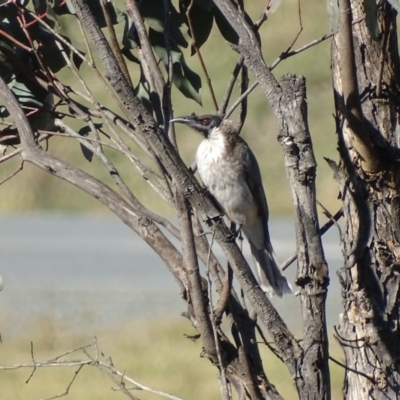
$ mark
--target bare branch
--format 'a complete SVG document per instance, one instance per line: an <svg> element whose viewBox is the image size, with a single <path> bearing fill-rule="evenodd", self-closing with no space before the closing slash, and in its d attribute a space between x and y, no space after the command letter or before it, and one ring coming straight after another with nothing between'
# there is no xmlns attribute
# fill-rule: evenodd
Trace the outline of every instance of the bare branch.
<svg viewBox="0 0 400 400"><path fill-rule="evenodd" d="M9 180L15 176L20 172L23 170L23 160L22 160L19 166L18 166L14 172L13 172L8 176L1 181L0 182L0 186L2 185Z"/></svg>
<svg viewBox="0 0 400 400"><path fill-rule="evenodd" d="M319 228L318 216L316 204L316 190L315 186L316 166L308 124L305 79L286 74L282 81L282 87L286 93L286 105L282 102L281 106L286 112L291 111L291 117L296 121L297 133L293 136L284 132L280 135L279 140L284 150L287 173L292 193L292 198L296 215L295 223L298 258L298 269L295 283L300 287L299 295L300 299L303 324L303 342L304 354L301 359L301 375L308 378L296 382L300 397L304 399L312 396L324 399L330 399L330 385L328 335L326 325L325 305L329 280L328 268L325 258ZM314 365L319 365L318 373L314 370Z"/></svg>
<svg viewBox="0 0 400 400"><path fill-rule="evenodd" d="M190 297L197 328L201 335L204 346L207 356L211 359L213 363L218 363L216 344L213 335L212 324L207 309L207 300L205 299L199 269L193 235L189 205L181 192L176 188L175 196L181 230L182 252L184 265L186 269L190 287ZM224 367L221 364L220 368Z"/></svg>
<svg viewBox="0 0 400 400"><path fill-rule="evenodd" d="M103 151L101 151L100 147L92 146L91 141L100 145L103 144L96 139L92 139L83 137L76 132L63 122L62 120L56 119L55 121L55 125L64 131L68 133L69 136L76 139L99 157L101 161L105 166L114 180L126 197L134 207L137 212L140 213L142 218L148 218L153 221L158 223L166 228L175 238L180 239L180 232L174 225L164 218L156 214L149 210L137 199L121 177L117 169L111 161L105 155ZM105 143L106 146L113 147Z"/></svg>
<svg viewBox="0 0 400 400"><path fill-rule="evenodd" d="M86 58L83 53L78 50L69 42L62 36L55 32L53 28L45 22L42 18L38 17L35 13L28 9L26 9L30 16L35 19L38 23L42 25L57 38L57 40L65 45L71 51L78 57L89 65L92 66L91 64Z"/></svg>
<svg viewBox="0 0 400 400"><path fill-rule="evenodd" d="M210 304L210 308L212 311L212 315L210 319L212 327L214 338L217 355L219 364L219 369L220 377L219 375L220 384L220 388L223 400L231 400L231 397L226 376L225 366L222 360L221 350L218 335L217 328L217 324L219 320L216 315L213 311L214 307L213 303L212 286L212 281L210 275L210 264L209 266L210 257L214 240L214 236L213 234L211 241L209 252L209 256L207 262L206 268L206 272L208 284L208 295Z"/></svg>
<svg viewBox="0 0 400 400"><path fill-rule="evenodd" d="M244 58L241 56L238 61L232 73L232 75L227 87L219 112L220 115L225 115L225 113L227 118L228 118L234 110L234 109L226 114L226 110L230 100L234 86L236 82L237 78L242 67L244 62ZM245 93L244 91L242 95Z"/></svg>
<svg viewBox="0 0 400 400"><path fill-rule="evenodd" d="M343 97L345 104L345 117L352 135L353 144L361 159L361 166L367 172L374 173L379 172L382 166L376 151L370 139L364 123L364 118L361 106L357 80L357 74L354 56L354 47L352 29L352 13L350 0L339 0L339 29L336 35L339 54L339 62L341 74Z"/></svg>
<svg viewBox="0 0 400 400"><path fill-rule="evenodd" d="M322 237L335 223L335 222L339 220L343 215L343 210L342 208L336 212L329 221L326 222L320 229L319 233ZM287 269L297 258L297 252L298 251L294 252L292 256L287 259L284 263L282 263L280 267L283 271Z"/></svg>
<svg viewBox="0 0 400 400"><path fill-rule="evenodd" d="M122 72L125 78L133 87L132 82L130 76L126 63L121 51L116 34L114 27L112 23L108 8L108 2L105 0L101 0L100 2L109 33L110 34L110 38L115 55Z"/></svg>
<svg viewBox="0 0 400 400"><path fill-rule="evenodd" d="M22 159L30 162L36 165L42 169L54 175L71 183L92 196L105 205L152 247L156 251L166 264L182 288L185 287L186 279L184 271L182 268L182 257L175 247L165 236L156 225L146 218L144 219L124 200L106 185L84 172L60 160L45 152L35 141L33 133L26 117L18 102L2 78L0 76L0 97L7 106L8 111L14 119L20 135L21 142L23 149L21 153Z"/></svg>
<svg viewBox="0 0 400 400"><path fill-rule="evenodd" d="M161 72L158 64L154 56L147 34L146 29L135 0L126 0L126 6L127 10L135 25L140 41L140 46L144 58L146 63L149 67L151 71L151 76L154 78L155 88L159 98L159 101L162 97L165 84L164 78Z"/></svg>
<svg viewBox="0 0 400 400"><path fill-rule="evenodd" d="M65 391L60 394L44 399L45 400L52 400L60 398L68 395L69 393L69 391L72 385L76 379L79 373L82 369L84 366L85 365L80 365L76 371L75 371L73 376L71 380L67 386L65 390Z"/></svg>
<svg viewBox="0 0 400 400"><path fill-rule="evenodd" d="M121 378L121 382L123 387L125 381L134 385L136 389L142 390L147 392L152 393L171 400L182 400L181 398L162 391L156 390L142 384L115 368L110 358L103 355L104 359L108 359L107 363L99 359L99 354L103 354L99 350L96 338L94 338L93 343L75 348L57 356L53 359L41 362L37 362L34 360L33 349L33 343L31 343L31 349L32 363L26 364L17 364L9 366L0 366L0 370L13 370L27 368L31 368L35 371L39 368L64 367L73 367L77 366L78 368L75 372L73 377L62 394L57 395L46 399L49 400L63 397L67 395L73 383L84 366L90 366L98 368L103 372L107 373L110 378L117 376ZM72 361L68 360L61 360L61 358L74 353L78 353L82 352L86 355L87 359L81 359ZM95 348L95 357L91 356L86 350L90 348Z"/></svg>

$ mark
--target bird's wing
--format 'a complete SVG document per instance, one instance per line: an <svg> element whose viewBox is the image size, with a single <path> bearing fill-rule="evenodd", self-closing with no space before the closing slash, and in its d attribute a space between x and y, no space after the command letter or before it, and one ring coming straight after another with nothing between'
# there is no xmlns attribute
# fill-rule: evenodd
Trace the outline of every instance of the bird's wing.
<svg viewBox="0 0 400 400"><path fill-rule="evenodd" d="M270 242L268 227L269 212L266 198L263 186L262 181L260 170L255 156L249 147L244 142L245 146L242 148L241 155L243 163L243 172L247 183L257 205L259 205L259 211L262 218L265 236L265 242L268 243Z"/></svg>

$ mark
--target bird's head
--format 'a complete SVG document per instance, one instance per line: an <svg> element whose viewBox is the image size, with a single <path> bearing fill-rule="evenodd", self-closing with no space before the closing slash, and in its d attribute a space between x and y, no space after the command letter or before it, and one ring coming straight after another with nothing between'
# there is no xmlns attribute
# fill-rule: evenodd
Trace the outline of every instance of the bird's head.
<svg viewBox="0 0 400 400"><path fill-rule="evenodd" d="M212 130L219 127L223 120L220 116L216 115L208 115L198 116L194 113L189 116L182 117L176 118L171 120L170 123L182 123L187 125L199 132L204 136L207 137Z"/></svg>

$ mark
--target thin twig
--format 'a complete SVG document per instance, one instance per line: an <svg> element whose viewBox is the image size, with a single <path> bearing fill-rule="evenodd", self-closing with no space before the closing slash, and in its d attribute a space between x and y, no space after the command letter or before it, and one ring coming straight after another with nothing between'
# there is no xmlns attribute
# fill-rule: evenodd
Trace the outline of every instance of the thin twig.
<svg viewBox="0 0 400 400"><path fill-rule="evenodd" d="M107 7L108 2L107 4L106 0L101 0L100 2L109 33L110 37L111 44L116 58L120 68L125 78L130 85L133 86L127 66L124 58L122 54L116 34L114 27L112 23L109 11Z"/></svg>
<svg viewBox="0 0 400 400"><path fill-rule="evenodd" d="M86 50L89 57L89 64L96 76L104 83L104 87L110 95L116 102L129 121L131 121L130 114L126 109L124 105L114 91L109 87L109 82L98 70L94 61L94 60L91 48L87 39L86 32L82 25L81 21L78 18L78 23L81 31L82 37L86 46ZM119 71L124 79L125 78L121 70ZM110 46L109 51L113 54ZM117 65L118 63L117 59L116 61ZM129 84L129 81L126 82ZM118 67L119 69L119 64Z"/></svg>
<svg viewBox="0 0 400 400"><path fill-rule="evenodd" d="M7 177L1 181L0 182L0 186L2 185L9 180L15 176L21 171L23 170L23 166L24 162L23 159L20 164L14 172L12 173Z"/></svg>
<svg viewBox="0 0 400 400"><path fill-rule="evenodd" d="M22 152L22 148L19 148L8 154L0 158L0 164L8 160L13 158L18 155ZM50 135L44 135L42 136L41 136L37 139L38 143L43 142L41 141L45 140L49 139Z"/></svg>
<svg viewBox="0 0 400 400"><path fill-rule="evenodd" d="M205 75L207 84L208 86L213 103L215 109L218 113L218 104L215 95L211 80L209 75L201 53L199 47L197 46L193 27L190 15L190 11L191 11L194 4L194 0L191 0L189 7L187 8L186 15L187 20L191 38L192 38L192 45L199 59L199 61Z"/></svg>
<svg viewBox="0 0 400 400"><path fill-rule="evenodd" d="M98 362L99 365L106 368L111 369L112 373L124 378L124 380L134 385L141 390L145 391L173 400L182 400L182 399L176 396L172 395L168 393L153 389L140 383L132 378L128 377L125 373L118 370L113 366L112 365L108 365L102 362Z"/></svg>
<svg viewBox="0 0 400 400"><path fill-rule="evenodd" d="M81 77L77 70L70 61L60 45L58 44L61 52L63 55L67 65L81 84L87 94L86 98L90 103L95 105L100 114L104 121L105 120L114 136L115 141L114 142L118 148L117 150L123 152L143 174L143 168L138 167L144 164L138 162L136 156L135 158L128 148L113 129L108 121L105 117L105 112L101 106L101 105L96 102L92 93L86 83ZM67 99L70 106L87 122L94 133L97 140L95 141L100 147L102 142L100 142L98 133L96 128L88 114L89 114L89 110L83 111L82 107L71 100ZM160 185L151 185L164 199L168 201L167 191L161 189ZM138 139L137 135L129 135L141 148L148 150L148 146L145 146L143 142ZM114 115L113 121L115 124L116 118ZM127 127L128 123L124 123L125 127ZM91 53L89 53L91 60L92 58ZM132 130L128 130L130 134ZM174 234L174 237L176 234L176 230ZM102 151L101 147L99 151Z"/></svg>
<svg viewBox="0 0 400 400"><path fill-rule="evenodd" d="M297 41L303 30L302 19L301 7L300 0L298 0L298 12L299 26L299 30L295 36L295 37L292 42L289 46L287 50L284 52L286 53L290 52L294 45Z"/></svg>
<svg viewBox="0 0 400 400"><path fill-rule="evenodd" d="M29 52L33 52L33 49L27 46L21 42L11 36L11 35L4 31L0 29L0 36L2 36L9 40L17 46Z"/></svg>
<svg viewBox="0 0 400 400"><path fill-rule="evenodd" d="M176 140L175 125L168 122L173 118L171 96L171 92L173 72L173 62L171 53L170 32L170 12L169 8L170 4L169 0L163 0L164 16L164 35L165 47L167 55L167 63L166 67L167 73L167 81L164 86L162 96L162 107L164 119L164 134L169 136L168 137L175 148L178 149Z"/></svg>
<svg viewBox="0 0 400 400"><path fill-rule="evenodd" d="M220 387L223 400L230 400L231 396L229 394L228 386L227 381L224 364L223 364L219 340L216 324L216 321L220 321L220 317L217 317L215 313L210 319L213 331L214 338L217 355L219 364L220 380ZM212 289L212 281L210 275L210 259L213 245L214 241L214 232L213 232L210 245L209 250L206 268L206 272L208 283L208 293L210 304L211 311L213 310Z"/></svg>
<svg viewBox="0 0 400 400"><path fill-rule="evenodd" d="M247 97L244 97L241 103L240 102L239 120L238 129L239 133L241 131L246 119L247 115ZM244 65L242 68L241 79L241 93L243 93L247 90L249 81L248 74L247 66Z"/></svg>
<svg viewBox="0 0 400 400"><path fill-rule="evenodd" d="M362 376L368 380L375 385L377 384L377 382L374 378L369 376L363 372L355 369L351 368L337 360L331 356L329 356L329 360L330 360L347 371L349 371L361 376Z"/></svg>
<svg viewBox="0 0 400 400"><path fill-rule="evenodd" d="M332 214L330 212L319 200L316 200L317 204L321 207L325 216L335 225L338 230L340 243L342 243L342 233L341 229L339 225Z"/></svg>
<svg viewBox="0 0 400 400"><path fill-rule="evenodd" d="M126 4L126 8L135 25L139 37L140 43L140 47L143 53L145 59L151 70L152 76L153 76L157 92L160 99L162 95L165 83L164 79L153 53L143 20L141 16L135 0L127 0Z"/></svg>
<svg viewBox="0 0 400 400"><path fill-rule="evenodd" d="M69 393L69 391L72 385L76 379L79 373L82 369L84 366L85 365L80 365L76 371L75 371L73 376L71 380L67 386L64 392L60 394L44 399L42 400L52 400L60 398L68 395Z"/></svg>
<svg viewBox="0 0 400 400"><path fill-rule="evenodd" d="M229 262L227 266L227 271L224 278L223 283L223 287L215 309L214 314L216 322L221 321L223 315L229 303L232 285L233 275L232 269ZM211 246L210 249L211 252Z"/></svg>
<svg viewBox="0 0 400 400"><path fill-rule="evenodd" d="M288 53L282 53L272 64L270 68L271 72L279 63L284 60L302 52L332 37L335 33L330 33L325 35L324 35L318 39L316 39L301 47ZM258 85L258 82L254 82L234 103L229 109L226 113L226 118L228 118L242 102L243 98L247 97Z"/></svg>
<svg viewBox="0 0 400 400"><path fill-rule="evenodd" d="M334 221L338 221L343 215L343 210L342 208L336 212L329 221L328 221L321 227L319 232L321 236L325 234L334 224ZM294 252L292 256L287 259L280 267L282 271L286 270L297 258L297 252Z"/></svg>
<svg viewBox="0 0 400 400"><path fill-rule="evenodd" d="M174 225L164 218L156 214L149 210L136 198L120 175L117 169L114 165L105 155L98 146L92 146L91 143L102 144L96 139L94 140L89 138L83 137L76 132L63 122L62 120L56 119L55 121L55 125L67 133L71 137L76 139L83 144L96 155L105 166L116 183L121 190L134 207L136 211L143 215L142 216L158 223L167 229L175 238L180 239L180 232ZM114 148L115 150L122 151L108 144L104 143L106 146Z"/></svg>
<svg viewBox="0 0 400 400"><path fill-rule="evenodd" d="M55 32L53 28L49 25L41 18L40 18L34 13L30 10L26 8L24 9L35 19L57 38L57 40L64 44L67 47L76 55L83 61L87 63L88 65L92 66L90 63L82 53L73 46L69 42L56 32Z"/></svg>
<svg viewBox="0 0 400 400"><path fill-rule="evenodd" d="M243 65L244 61L244 57L242 55L235 66L228 84L219 112L220 115L225 115L226 110L230 100L233 90L235 84L240 71Z"/></svg>
<svg viewBox="0 0 400 400"><path fill-rule="evenodd" d="M34 357L33 344L32 340L30 343L30 350L32 361L34 365L36 364ZM25 383L28 384L31 379L36 371L36 366L35 366L34 366L32 371L30 375L26 381Z"/></svg>
<svg viewBox="0 0 400 400"><path fill-rule="evenodd" d="M78 367L72 379L69 383L64 393L47 399L47 400L59 398L65 396L68 392L82 368L85 366L91 366L96 367L103 371L103 372L108 371L113 375L123 378L123 380L135 385L136 388L151 393L173 400L182 400L181 398L172 395L168 393L152 389L140 383L126 375L126 373L118 370L114 366L110 357L108 357L108 362L106 362L99 360L99 355L102 354L99 349L96 338L94 338L93 343L75 348L55 357L55 358L47 361L39 362L35 361L33 350L33 344L31 341L31 353L32 363L26 364L17 364L9 366L0 366L0 370L14 370L26 368L33 368L33 371L27 381L27 384L35 371L39 368L64 367ZM86 355L87 359L73 360L60 360L63 356L78 352L81 351ZM95 357L91 356L86 350L89 348L95 348Z"/></svg>

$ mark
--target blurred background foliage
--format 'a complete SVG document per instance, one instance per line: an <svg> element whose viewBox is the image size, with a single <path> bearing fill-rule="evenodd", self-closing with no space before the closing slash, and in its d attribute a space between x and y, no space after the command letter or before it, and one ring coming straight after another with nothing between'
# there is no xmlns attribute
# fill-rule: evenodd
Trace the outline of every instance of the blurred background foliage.
<svg viewBox="0 0 400 400"><path fill-rule="evenodd" d="M330 41L328 40L295 56L282 61L274 71L277 77L288 71L307 77L309 120L318 165L317 180L318 199L333 212L336 207L338 190L331 173L323 157L336 158L336 139L333 115L333 100L329 59ZM256 88L248 98L248 116L242 134L249 143L258 158L272 215L282 215L291 213L292 204L283 161L283 155L277 140L278 128L274 117L261 90ZM23 170L12 179L0 186L0 208L1 212L14 211L56 210L102 213L106 208L72 186L26 163ZM260 30L265 60L269 66L293 41L300 28L297 0L285 0L275 14L271 14ZM214 24L210 37L201 48L202 54L219 104L221 103L232 71L238 59L238 54L231 49ZM190 45L184 52L186 64L202 78L202 106L192 100L185 98L174 86L172 92L174 116L179 116L195 112L199 114L215 112L204 74L196 55L191 56ZM303 30L294 46L298 48L330 31L329 20L326 10L326 3L316 0L301 3L301 13ZM167 214L172 211L153 191L142 177L122 155L111 151L109 154L139 199L151 209ZM114 186L108 173L95 158L90 164L82 155L79 144L75 140L55 137L48 142L52 153ZM118 109L103 82L99 80L85 62L79 70L99 102L114 110ZM177 127L177 138L182 157L188 165L193 162L195 150L201 138L183 127ZM63 32L72 38L72 42L81 50L85 51L85 45L76 24L72 23L70 15L59 17ZM246 10L253 21L257 20L264 5L263 1L245 2ZM16 158L0 165L0 181L8 176L20 164ZM82 90L69 70L65 67L57 75L62 82ZM135 85L140 80L140 69L137 63L127 63ZM67 122L78 131L80 126L72 119ZM123 11L124 1L118 0L114 4ZM123 23L115 26L118 34L122 35ZM238 97L239 89L237 84L231 103ZM191 42L184 25L182 31L187 41ZM94 50L94 57L100 72L101 68Z"/></svg>

